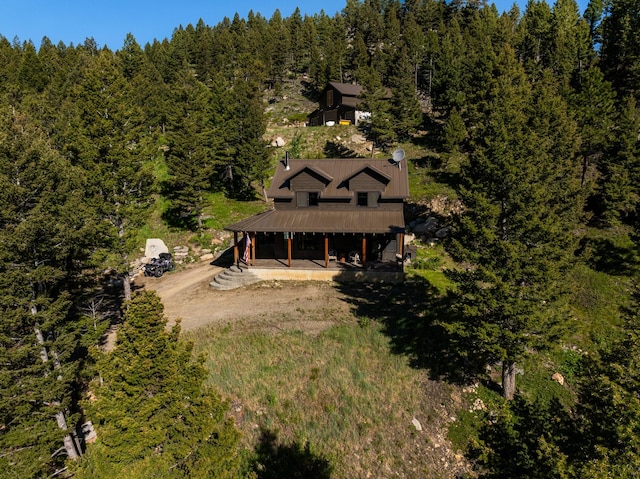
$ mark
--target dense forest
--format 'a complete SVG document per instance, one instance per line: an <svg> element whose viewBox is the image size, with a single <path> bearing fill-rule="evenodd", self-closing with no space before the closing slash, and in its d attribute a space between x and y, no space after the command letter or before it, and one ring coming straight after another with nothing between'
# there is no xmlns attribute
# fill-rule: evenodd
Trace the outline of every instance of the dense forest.
<svg viewBox="0 0 640 479"><path fill-rule="evenodd" d="M0 37L0 469L4 477L177 477L257 477L237 448L237 433L225 415L226 402L204 384L204 366L179 339L179 327L166 332L161 303L153 294L130 294L130 264L140 230L159 197L164 205L163 220L177 228L199 232L209 192L241 200L253 199L268 178L272 160L265 139L264 90L277 90L292 78L302 79L311 99L330 81L356 82L364 86L363 100L373 115L365 133L381 150L405 142L430 142L442 164L461 161L453 182L464 207L454 226L448 252L460 267L449 269L451 318L441 320L452 350L465 359L467 378L483 377L486 365L500 364L504 405L471 454L482 477L637 477L640 466L640 350L637 277L640 188L640 6L639 0L592 0L582 13L574 0L534 1L502 13L486 2L429 0L347 0L341 13L283 17L277 10L268 18L260 14L176 28L172 37L141 46L129 34L118 51L98 47L91 37L79 46ZM618 323L582 357L573 403L541 402L518 394L517 373L521 358L560 339L567 327L568 275L587 248L586 229L618 232L628 240L624 252L611 247L600 259L629 280L628 297ZM102 354L98 346L108 325L113 320L124 321L114 353ZM97 425L100 441L87 447L82 425L90 421ZM567 411L559 421L553 413L558 407ZM119 317L98 314L102 307Z"/></svg>

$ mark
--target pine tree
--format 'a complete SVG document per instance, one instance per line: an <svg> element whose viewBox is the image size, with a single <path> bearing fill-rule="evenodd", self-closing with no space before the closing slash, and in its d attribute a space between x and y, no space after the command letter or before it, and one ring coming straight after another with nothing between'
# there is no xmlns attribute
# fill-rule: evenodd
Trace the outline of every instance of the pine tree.
<svg viewBox="0 0 640 479"><path fill-rule="evenodd" d="M620 221L624 221L634 217L640 200L640 141L637 136L640 129L640 112L634 98L629 98L623 107L612 132L615 138L602 158L600 167L601 175L599 179L602 216L605 222L610 225L617 225Z"/></svg>
<svg viewBox="0 0 640 479"><path fill-rule="evenodd" d="M463 118L455 107L451 112L444 126L443 131L442 143L445 151L454 154L458 153L463 142L467 137L467 133Z"/></svg>
<svg viewBox="0 0 640 479"><path fill-rule="evenodd" d="M73 431L79 416L75 397L82 356L81 350L97 339L98 331L91 328L73 312L73 302L82 289L81 272L88 267L94 235L92 211L87 209L84 196L84 173L60 156L51 146L46 137L27 117L18 112L2 108L0 112L0 273L0 448L0 471L11 471L12 477L45 477L62 470L66 458L77 459L81 452Z"/></svg>
<svg viewBox="0 0 640 479"><path fill-rule="evenodd" d="M600 50L603 70L607 78L612 84L621 97L630 96L637 98L640 94L640 39L637 33L640 29L640 0L614 0L608 4L605 15L602 21L602 45Z"/></svg>
<svg viewBox="0 0 640 479"><path fill-rule="evenodd" d="M551 56L553 32L552 34L552 12L548 3L543 1L528 0L525 11L519 25L521 31L520 35L521 41L516 47L519 56L524 63L528 73L536 72L549 65Z"/></svg>
<svg viewBox="0 0 640 479"><path fill-rule="evenodd" d="M522 68L515 60L512 50L506 48L500 58L487 106L485 121L475 127L469 160L462 168L462 185L460 193L466 209L457 226L452 246L454 256L470 265L466 271L449 271L449 276L457 282L455 309L460 319L448 325L450 331L460 337L462 349L477 357L479 365L502 362L502 385L504 398L511 399L515 393L516 365L529 348L542 347L553 338L553 327L562 316L560 280L577 240L574 230L582 207L574 162L577 146L576 127L569 117L566 105L554 90L558 89L549 73L532 90Z"/></svg>
<svg viewBox="0 0 640 479"><path fill-rule="evenodd" d="M90 399L86 401L87 412L96 426L99 441L94 445L90 445L85 456L74 472L77 478L121 477L140 478L151 477L213 477L227 479L240 477L241 462L238 447L239 435L231 420L225 419L227 404L216 394L204 385L206 373L201 360L193 360L191 345L179 340L179 324L167 331L162 303L154 292L142 292L130 302L114 349L97 360L100 379L93 383Z"/></svg>
<svg viewBox="0 0 640 479"><path fill-rule="evenodd" d="M576 458L578 477L608 477L631 478L636 477L640 463L640 420L637 413L640 408L640 291L636 282L635 289L635 296L626 314L624 337L609 351L604 351L600 360L595 359L596 355L586 360L580 384L579 402L576 408L577 415L574 420L581 438L580 456Z"/></svg>
<svg viewBox="0 0 640 479"><path fill-rule="evenodd" d="M103 49L85 71L71 98L72 103L66 123L71 126L67 139L69 148L75 152L77 159L84 169L92 172L90 191L93 206L108 227L106 240L110 244L104 250L106 263L115 268L121 274L126 298L130 297L129 263L128 254L134 247L134 230L146 219L147 209L152 200L153 179L147 165L151 155L147 144L142 137L142 123L141 112L132 100L130 89L111 53Z"/></svg>
<svg viewBox="0 0 640 479"><path fill-rule="evenodd" d="M182 83L182 89L176 93L180 98L173 103L180 108L177 123L169 134L169 148L167 162L169 177L164 184L164 193L171 203L170 214L181 223L185 223L190 228L202 229L202 213L207 200L206 195L212 188L212 179L217 161L218 150L222 141L216 128L222 118L222 114L214 115L215 104L213 96L208 88L189 73L184 74L188 76Z"/></svg>
<svg viewBox="0 0 640 479"><path fill-rule="evenodd" d="M229 127L225 134L226 144L226 156L219 173L226 183L226 189L233 196L239 198L254 198L254 181L264 180L269 162L266 152L266 144L263 137L266 126L263 111L262 99L258 93L259 89L252 81L241 78L234 83L227 111L226 123Z"/></svg>
<svg viewBox="0 0 640 479"><path fill-rule="evenodd" d="M598 67L591 67L584 73L581 83L572 95L571 102L580 130L582 141L580 151L582 158L581 186L593 188L593 182L591 178L595 176L593 170L592 165L598 165L602 156L611 143L616 115L615 93L610 83L604 80L604 75Z"/></svg>
<svg viewBox="0 0 640 479"><path fill-rule="evenodd" d="M398 139L402 141L409 139L414 132L422 125L422 111L417 96L417 91L412 77L407 74L411 69L407 52L406 47L402 47L396 60L394 70L390 76L389 82L392 93L390 100L390 111L393 116L393 128Z"/></svg>
<svg viewBox="0 0 640 479"><path fill-rule="evenodd" d="M388 90L383 86L378 73L374 68L368 67L361 75L361 81L363 88L361 98L364 108L371 113L371 118L368 131L368 135L373 142L375 147L386 148L395 142L397 138L393 126L393 117L391 111L391 105L388 96Z"/></svg>

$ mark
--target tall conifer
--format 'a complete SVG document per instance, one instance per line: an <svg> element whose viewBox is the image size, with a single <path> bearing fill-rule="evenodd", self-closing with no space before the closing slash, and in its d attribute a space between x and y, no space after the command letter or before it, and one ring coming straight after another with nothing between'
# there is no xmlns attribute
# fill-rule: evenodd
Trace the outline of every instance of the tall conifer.
<svg viewBox="0 0 640 479"><path fill-rule="evenodd" d="M515 394L516 364L530 348L543 346L553 337L550 325L562 318L560 278L577 240L575 229L581 206L574 160L577 147L576 129L568 114L566 103L553 91L556 87L550 74L532 90L525 73L509 47L500 56L487 104L486 119L474 129L472 149L469 160L462 168L462 187L460 193L466 208L457 227L452 252L470 265L466 271L450 271L449 275L458 283L455 308L460 320L448 326L459 336L468 351L477 353L481 363L501 362L503 395L509 399Z"/></svg>

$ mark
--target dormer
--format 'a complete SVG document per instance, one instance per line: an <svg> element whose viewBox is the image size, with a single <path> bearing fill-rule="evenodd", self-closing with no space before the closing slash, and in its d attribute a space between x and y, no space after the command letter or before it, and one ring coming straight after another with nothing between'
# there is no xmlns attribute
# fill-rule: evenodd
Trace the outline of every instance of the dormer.
<svg viewBox="0 0 640 479"><path fill-rule="evenodd" d="M289 186L289 187L292 192L302 191L317 192L324 191L327 186L333 179L331 176L319 168L314 166L307 165L292 174L285 179Z"/></svg>
<svg viewBox="0 0 640 479"><path fill-rule="evenodd" d="M379 201L382 194L391 180L391 177L374 167L368 164L355 172L346 181L348 190L354 195L356 207L365 207L374 208L379 206Z"/></svg>
<svg viewBox="0 0 640 479"><path fill-rule="evenodd" d="M386 187L391 180L391 177L377 168L370 165L367 165L354 173L346 180L347 182L349 191L356 192L361 192L376 191L381 193L385 191Z"/></svg>

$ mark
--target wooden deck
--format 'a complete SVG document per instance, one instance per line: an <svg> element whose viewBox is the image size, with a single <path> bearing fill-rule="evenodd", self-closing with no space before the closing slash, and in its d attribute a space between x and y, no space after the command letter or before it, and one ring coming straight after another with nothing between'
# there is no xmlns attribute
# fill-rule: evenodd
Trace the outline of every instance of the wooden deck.
<svg viewBox="0 0 640 479"><path fill-rule="evenodd" d="M290 269L286 258L284 259L254 259L249 267L251 269L285 269L308 270L322 270L357 271L391 271L398 272L403 270L402 265L395 262L380 262L354 263L335 261L329 261L328 268L325 268L325 261L317 259L292 259ZM240 261L241 265L247 266L244 262Z"/></svg>

